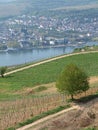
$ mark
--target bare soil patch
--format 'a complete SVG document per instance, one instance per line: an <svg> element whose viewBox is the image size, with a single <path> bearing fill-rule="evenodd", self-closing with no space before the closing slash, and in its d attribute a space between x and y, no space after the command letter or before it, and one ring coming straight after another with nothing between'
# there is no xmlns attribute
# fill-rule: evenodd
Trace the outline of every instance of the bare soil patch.
<svg viewBox="0 0 98 130"><path fill-rule="evenodd" d="M96 76L92 77L91 77L89 81L90 83L91 84L97 82L98 82L98 77Z"/></svg>
<svg viewBox="0 0 98 130"><path fill-rule="evenodd" d="M55 86L55 82L47 84L38 85L32 88L27 87L27 89L25 86L25 88L14 93L15 94L29 95L30 94L40 94L40 95L44 94L48 94L49 92L49 94L57 92L57 90ZM43 90L39 92L36 92L36 90L39 86L40 87L43 86L47 88L46 90Z"/></svg>

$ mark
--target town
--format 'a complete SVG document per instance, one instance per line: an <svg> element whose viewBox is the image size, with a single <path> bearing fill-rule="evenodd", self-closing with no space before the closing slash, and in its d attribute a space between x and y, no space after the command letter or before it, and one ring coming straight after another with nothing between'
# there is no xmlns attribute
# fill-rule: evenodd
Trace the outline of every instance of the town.
<svg viewBox="0 0 98 130"><path fill-rule="evenodd" d="M95 39L97 39L98 33L98 17L95 15L90 16L90 15L81 17L81 15L69 15L62 18L61 19L56 17L46 16L37 16L31 15L23 14L21 15L16 17L10 18L6 20L2 21L0 21L0 50L7 51L11 50L30 49L34 47L48 47L71 46L75 46L78 44L84 44L85 42L92 41Z"/></svg>

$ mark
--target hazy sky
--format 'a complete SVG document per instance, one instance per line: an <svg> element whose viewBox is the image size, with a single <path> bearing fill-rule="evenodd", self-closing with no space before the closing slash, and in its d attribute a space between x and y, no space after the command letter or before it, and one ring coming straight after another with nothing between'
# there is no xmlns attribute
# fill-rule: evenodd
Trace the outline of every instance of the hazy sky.
<svg viewBox="0 0 98 130"><path fill-rule="evenodd" d="M16 0L0 0L0 2L4 2L3 3L5 2L9 2L14 1Z"/></svg>

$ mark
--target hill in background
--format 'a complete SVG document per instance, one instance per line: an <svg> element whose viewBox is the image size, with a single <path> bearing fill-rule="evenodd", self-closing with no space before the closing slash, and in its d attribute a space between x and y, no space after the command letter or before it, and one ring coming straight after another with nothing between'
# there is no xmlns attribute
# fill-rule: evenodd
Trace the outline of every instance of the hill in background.
<svg viewBox="0 0 98 130"><path fill-rule="evenodd" d="M81 0L83 1L79 0L59 0L61 1L55 0L17 0L15 1L3 3L0 2L0 18L9 17L23 14L26 13L39 15L38 14L42 15L40 14L45 14L45 12L48 13L46 12L52 10L56 10L61 9L59 10L66 9L64 10L68 9L66 10L73 9L82 9L86 8L84 9L91 8L97 8L98 6L98 1L96 0Z"/></svg>

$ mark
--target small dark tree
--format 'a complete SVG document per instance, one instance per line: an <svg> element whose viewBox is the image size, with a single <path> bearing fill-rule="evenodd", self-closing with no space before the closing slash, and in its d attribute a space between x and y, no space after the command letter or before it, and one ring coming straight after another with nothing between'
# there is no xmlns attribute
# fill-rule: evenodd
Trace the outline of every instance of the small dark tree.
<svg viewBox="0 0 98 130"><path fill-rule="evenodd" d="M88 80L89 79L85 72L79 68L75 65L74 64L70 64L66 66L64 70L61 74L59 78L56 83L56 85L57 89L61 92L64 92L71 95L72 100L73 98L73 96L78 93L80 93L84 91L85 92L89 89L89 85Z"/></svg>
<svg viewBox="0 0 98 130"><path fill-rule="evenodd" d="M1 67L0 70L1 77L4 77L4 75L7 69L7 67Z"/></svg>

